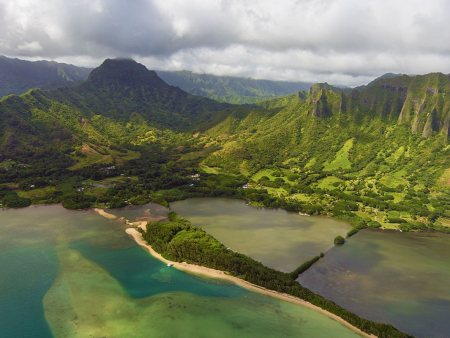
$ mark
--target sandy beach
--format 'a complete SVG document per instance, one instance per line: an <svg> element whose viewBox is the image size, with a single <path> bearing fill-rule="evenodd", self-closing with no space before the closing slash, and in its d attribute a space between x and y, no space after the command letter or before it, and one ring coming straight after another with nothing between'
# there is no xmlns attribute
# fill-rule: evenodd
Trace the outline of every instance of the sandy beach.
<svg viewBox="0 0 450 338"><path fill-rule="evenodd" d="M133 224L135 227L138 227L145 231L147 230L146 226L148 222L146 221L137 221L133 222Z"/></svg>
<svg viewBox="0 0 450 338"><path fill-rule="evenodd" d="M293 296L266 289L233 276L227 275L222 271L196 265L185 263L172 262L162 257L160 254L153 250L151 246L144 241L140 233L135 228L128 228L125 232L129 235L141 246L145 249L153 256L159 260L167 264L172 263L174 268L191 273L205 275L209 277L225 279L251 291L258 292L273 297L296 304L298 304L320 312L335 320L365 337L377 338L376 336L365 333L344 320L340 317L301 299Z"/></svg>
<svg viewBox="0 0 450 338"><path fill-rule="evenodd" d="M108 219L115 219L118 217L114 215L106 212L104 209L96 208L94 208L95 213L96 212L100 215Z"/></svg>

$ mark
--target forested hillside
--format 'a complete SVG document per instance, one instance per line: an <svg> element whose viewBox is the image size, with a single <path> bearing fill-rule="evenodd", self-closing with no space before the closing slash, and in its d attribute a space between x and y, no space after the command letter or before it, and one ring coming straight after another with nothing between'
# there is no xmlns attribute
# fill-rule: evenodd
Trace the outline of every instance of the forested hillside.
<svg viewBox="0 0 450 338"><path fill-rule="evenodd" d="M59 63L52 61L37 61L33 62L17 59L8 58L4 56L0 56L0 98L7 95L14 94L20 95L33 88L52 89L59 87L72 86L80 83L86 80L91 70L90 68L79 67L67 64Z"/></svg>
<svg viewBox="0 0 450 338"><path fill-rule="evenodd" d="M358 228L369 224L405 230L431 228L446 230L450 222L450 171L448 138L450 129L450 78L440 73L418 76L388 76L348 94L326 84L316 84L308 93L301 92L250 106L236 106L189 94L179 88L168 85L154 72L131 60L107 60L91 73L87 81L75 87L47 91L33 90L21 96L10 96L0 101L0 173L2 182L21 182L25 178L60 174L70 176L81 170L85 178L100 178L128 171L135 174L148 189L138 195L151 194L161 202L192 196L224 195L244 198L254 204L285 208L311 214L326 214L347 219ZM208 181L192 181L187 175L196 173L208 174ZM225 175L224 182L234 175L239 183L214 182L213 176ZM243 193L239 187L247 182L256 191ZM100 201L104 192L100 190L91 202ZM99 171L102 166L114 166L114 170Z"/></svg>
<svg viewBox="0 0 450 338"><path fill-rule="evenodd" d="M46 91L35 89L21 96L10 96L0 100L0 151L4 159L11 157L26 162L43 157L64 158L62 166L70 166L70 161L82 160L79 156L99 152L88 150L94 147L106 148L100 152L120 149L131 148L137 145L153 142L161 132L169 134L192 129L198 121L208 120L214 111L227 109L230 105L191 95L178 88L167 85L154 73L132 60L107 60L91 73L87 81L76 87L69 87Z"/></svg>
<svg viewBox="0 0 450 338"><path fill-rule="evenodd" d="M425 223L441 225L438 219L447 225L450 214L446 211L450 200L450 188L448 179L450 147L448 143L450 117L448 116L450 101L448 97L450 80L446 74L429 74L411 77L405 75L388 79L381 79L360 91L354 90L348 95L323 89L311 92L308 96L294 95L262 103L260 110L234 112L206 133L221 149L202 161L203 165L218 172L228 172L245 175L274 194L299 202L311 212L339 214L343 212L356 211L367 221L381 221L383 226L407 229L425 228Z"/></svg>

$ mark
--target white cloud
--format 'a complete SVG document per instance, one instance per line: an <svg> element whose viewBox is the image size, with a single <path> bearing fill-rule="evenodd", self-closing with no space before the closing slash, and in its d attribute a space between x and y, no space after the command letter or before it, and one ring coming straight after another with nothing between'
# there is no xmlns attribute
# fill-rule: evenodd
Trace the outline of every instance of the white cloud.
<svg viewBox="0 0 450 338"><path fill-rule="evenodd" d="M137 0L79 0L75 1L57 0L0 0L0 20L3 24L0 34L0 54L16 57L50 59L84 65L96 66L106 57L131 56L156 69L185 69L218 74L301 81L326 81L337 84L360 85L386 72L423 73L435 71L450 72L450 20L446 17L450 10L450 2L443 0L396 0L277 0Z"/></svg>
<svg viewBox="0 0 450 338"><path fill-rule="evenodd" d="M17 46L17 49L21 51L32 52L38 52L42 51L42 47L39 42L35 41L31 42L25 42Z"/></svg>

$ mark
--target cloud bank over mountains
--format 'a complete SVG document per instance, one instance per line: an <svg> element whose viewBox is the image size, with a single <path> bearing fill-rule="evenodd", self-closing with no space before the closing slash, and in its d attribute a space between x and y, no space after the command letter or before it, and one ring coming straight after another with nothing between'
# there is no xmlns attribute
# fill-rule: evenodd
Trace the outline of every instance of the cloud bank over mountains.
<svg viewBox="0 0 450 338"><path fill-rule="evenodd" d="M385 72L406 73L450 72L450 20L446 17L450 11L450 2L434 0L427 1L415 0L404 1L368 0L245 0L79 0L75 1L59 0L0 0L0 53L6 56L33 59L51 59L83 66L96 66L106 57L130 56L152 69L173 70L189 69L196 72L282 80L317 82L321 81L352 86L366 83Z"/></svg>

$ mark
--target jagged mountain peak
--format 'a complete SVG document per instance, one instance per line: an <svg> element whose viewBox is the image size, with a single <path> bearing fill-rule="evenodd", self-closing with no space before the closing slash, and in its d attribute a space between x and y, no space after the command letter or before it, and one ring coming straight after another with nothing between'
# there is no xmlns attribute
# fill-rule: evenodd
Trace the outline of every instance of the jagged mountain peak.
<svg viewBox="0 0 450 338"><path fill-rule="evenodd" d="M348 93L350 93L352 89L350 88L344 88L338 87L331 85L326 82L322 83L317 83L310 87L309 92L308 90L309 95L315 95L320 92L323 90L321 89L330 90L336 93L340 93L343 92L347 94Z"/></svg>
<svg viewBox="0 0 450 338"><path fill-rule="evenodd" d="M154 71L148 69L143 65L130 58L117 58L115 59L107 59L98 67L92 71L86 83L87 84L91 84L103 86L104 85L118 84L122 86L140 86L144 85L149 86L168 86Z"/></svg>

